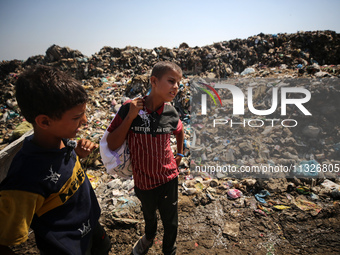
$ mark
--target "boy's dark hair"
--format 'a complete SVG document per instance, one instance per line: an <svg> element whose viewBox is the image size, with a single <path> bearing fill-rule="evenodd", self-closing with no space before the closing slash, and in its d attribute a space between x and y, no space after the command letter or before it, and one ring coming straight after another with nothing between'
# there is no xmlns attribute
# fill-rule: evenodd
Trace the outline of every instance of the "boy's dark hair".
<svg viewBox="0 0 340 255"><path fill-rule="evenodd" d="M161 79L164 74L170 70L174 70L182 74L182 69L176 64L172 62L166 61L161 61L157 63L156 63L153 68L152 71L151 76L155 76L156 78Z"/></svg>
<svg viewBox="0 0 340 255"><path fill-rule="evenodd" d="M88 99L87 93L79 81L65 73L55 68L41 65L27 70L21 75L19 77L16 83L16 99L23 115L27 121L33 124L35 123L35 119L38 115L43 114L55 119L60 119L64 112L80 104L86 103Z"/></svg>

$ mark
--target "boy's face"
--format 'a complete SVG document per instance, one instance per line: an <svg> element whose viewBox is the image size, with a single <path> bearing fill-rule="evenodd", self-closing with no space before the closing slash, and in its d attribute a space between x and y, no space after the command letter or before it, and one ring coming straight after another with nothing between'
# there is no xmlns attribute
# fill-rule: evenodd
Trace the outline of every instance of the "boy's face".
<svg viewBox="0 0 340 255"><path fill-rule="evenodd" d="M88 121L87 120L85 113L86 113L86 103L84 103L76 106L67 111L62 115L61 119L52 119L49 127L49 131L51 135L56 137L57 138L74 138L79 130L80 126Z"/></svg>
<svg viewBox="0 0 340 255"><path fill-rule="evenodd" d="M174 70L170 70L167 72L159 79L154 76L151 77L151 83L156 95L160 97L164 102L168 102L172 101L175 97L178 91L179 85L182 78L182 74Z"/></svg>

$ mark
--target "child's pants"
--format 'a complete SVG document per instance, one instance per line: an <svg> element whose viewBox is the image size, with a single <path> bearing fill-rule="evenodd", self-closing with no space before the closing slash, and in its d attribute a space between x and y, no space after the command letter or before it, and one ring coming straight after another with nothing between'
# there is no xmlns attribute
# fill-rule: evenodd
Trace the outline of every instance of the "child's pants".
<svg viewBox="0 0 340 255"><path fill-rule="evenodd" d="M104 229L100 224L99 221L98 223L94 230L92 238L90 241L85 255L107 255L109 252L111 248L111 241L109 237L107 235ZM56 255L61 255L66 254L56 250L54 252L53 250L47 251L41 251L40 249L40 255L51 255L55 254Z"/></svg>
<svg viewBox="0 0 340 255"><path fill-rule="evenodd" d="M111 246L111 241L109 237L107 235L104 229L100 224L99 221L95 229L94 230L93 237L90 242L89 246L87 250L86 255L104 255L109 253Z"/></svg>
<svg viewBox="0 0 340 255"><path fill-rule="evenodd" d="M176 248L175 244L177 236L178 222L178 177L154 189L150 190L141 190L135 187L135 191L136 195L142 203L142 209L144 217L145 223L145 232L147 240L153 240L156 235L157 227L157 217L156 213L157 207L160 214L164 229L163 244L163 254L176 254Z"/></svg>

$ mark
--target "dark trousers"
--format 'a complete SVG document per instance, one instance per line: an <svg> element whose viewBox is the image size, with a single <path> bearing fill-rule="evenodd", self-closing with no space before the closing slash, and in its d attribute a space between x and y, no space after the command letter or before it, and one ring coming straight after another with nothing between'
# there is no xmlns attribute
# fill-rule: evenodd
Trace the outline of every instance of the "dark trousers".
<svg viewBox="0 0 340 255"><path fill-rule="evenodd" d="M176 254L176 248L175 244L177 236L178 224L178 178L175 179L154 189L150 190L141 190L135 187L135 191L136 195L141 202L145 223L145 232L147 240L152 240L156 236L157 226L157 219L156 210L158 209L160 214L164 229L163 244L163 254Z"/></svg>
<svg viewBox="0 0 340 255"><path fill-rule="evenodd" d="M99 221L97 225L94 229L92 237L90 240L87 250L85 255L107 255L109 252L111 248L111 241L109 237L107 235L104 229L100 224ZM60 255L67 254L56 250L44 251L40 250L40 255Z"/></svg>
<svg viewBox="0 0 340 255"><path fill-rule="evenodd" d="M104 255L108 254L111 248L111 241L109 237L107 235L104 229L100 224L99 221L98 223L94 230L93 237L90 242L87 250L86 255Z"/></svg>

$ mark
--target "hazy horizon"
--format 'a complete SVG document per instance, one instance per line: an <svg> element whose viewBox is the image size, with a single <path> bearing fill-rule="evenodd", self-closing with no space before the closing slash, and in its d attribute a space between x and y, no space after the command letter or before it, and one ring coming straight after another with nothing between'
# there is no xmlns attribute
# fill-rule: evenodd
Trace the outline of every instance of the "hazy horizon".
<svg viewBox="0 0 340 255"><path fill-rule="evenodd" d="M25 60L32 56L45 55L46 50L54 44L63 47L68 47L73 50L79 50L84 56L90 56L97 53L105 46L122 49L129 46L147 49L158 47L174 48L185 42L191 47L211 45L215 43L237 39L245 39L261 33L268 34L292 34L301 31L319 31L330 30L340 33L340 23L338 11L340 7L340 1L332 0L317 1L313 0L275 2L261 0L255 1L245 0L241 2L217 0L205 1L200 0L161 2L155 0L143 1L131 0L122 2L105 0L100 1L80 0L69 1L33 0L28 1L22 0L11 1L3 0L0 4L0 60Z"/></svg>

